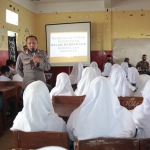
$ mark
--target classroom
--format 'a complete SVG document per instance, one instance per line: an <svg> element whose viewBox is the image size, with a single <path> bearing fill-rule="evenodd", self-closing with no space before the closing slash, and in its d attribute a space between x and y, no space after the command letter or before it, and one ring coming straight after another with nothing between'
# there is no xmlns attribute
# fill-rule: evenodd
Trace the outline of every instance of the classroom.
<svg viewBox="0 0 150 150"><path fill-rule="evenodd" d="M146 117L150 116L150 104L149 100L150 94L148 94L150 82L150 50L149 40L150 36L150 0L0 0L0 68L7 65L6 62L9 59L14 59L13 69L16 70L23 79L20 81L15 80L6 82L1 80L3 73L1 69L0 84L0 99L4 99L2 110L0 106L0 149L4 150L13 149L35 149L47 146L60 146L67 149L73 150L96 150L100 149L104 150L108 149L125 150L136 149L143 150L149 147L150 129L147 124L148 129L146 138L143 137L137 138L139 129L133 126L132 122L137 125L137 114L147 111ZM57 115L56 120L58 119L60 126L66 126L65 130L60 130L55 134L41 133L38 140L36 134L28 134L28 130L19 129L15 126L14 119L18 121L21 117L17 114L21 111L31 111L26 107L32 104L25 104L24 97L29 100L26 90L27 91L33 90L30 97L34 97L32 93L45 94L47 98L47 91L52 104L47 104ZM84 32L82 35L78 33L75 38L75 44L62 44L66 41L72 41L70 34L74 31L76 27L72 26L73 31L65 34L69 37L60 37L57 39L62 41L58 44L51 44L52 47L61 46L60 51L69 54L66 58L60 58L64 61L72 59L70 64L56 64L60 59L53 59L51 56L51 51L47 41L57 40L55 33L60 31L57 27L57 25L66 24L68 25L77 23L83 24L79 32L85 29L84 23L87 23L87 27L89 32L87 43L84 43ZM125 119L129 121L130 130L124 127L125 133L116 133L122 131L124 121L117 123L121 116L121 112L118 112L118 120L115 113L110 122L105 120L105 117L100 118L97 124L103 130L110 129L109 134L94 130L97 126L86 118L89 113L99 113L108 114L107 110L112 108L112 112L117 111L117 107L123 107L122 112ZM88 63L84 63L85 57L77 57L73 58L69 51L71 47L83 46L88 45ZM17 14L18 20L13 24L6 20L9 12ZM47 31L51 30L46 26L50 24L56 25L53 34L53 38L47 36ZM40 106L46 107L47 102L43 96L41 99L46 102L41 102L39 96L37 98L38 103L37 108ZM116 119L116 132L112 131L110 126L107 124ZM104 99L112 99L105 110L101 105L105 106L104 102L98 99ZM11 113L15 116L9 118L4 114L8 113L8 107L12 107ZM75 125L71 123L74 111L78 117ZM29 66L28 59L30 58L26 54L32 56L31 72L27 70ZM32 72L32 79L28 82L28 76L25 77L20 74L25 74L24 69L27 74ZM30 129L33 133L37 131L48 131L34 127ZM24 141L25 145L15 139L20 135ZM147 69L140 67L141 60L147 65ZM83 135L86 129L91 131L91 135ZM115 136L122 145L110 144L116 141ZM97 115L92 117L91 121L98 120ZM90 103L91 112L88 108L84 111L84 105L88 107ZM13 41L15 49L11 53L11 48ZM124 85L130 90L121 90ZM75 61L80 58L82 60L74 65ZM138 107L141 105L148 106L144 109ZM85 119L80 119L82 112L85 117ZM150 124L149 119L143 119L145 122ZM68 27L63 27L61 31L66 31ZM94 91L102 91L96 96ZM10 16L10 20L14 21L16 19ZM42 85L46 78L46 86ZM101 122L106 123L105 129ZM32 147L32 142L38 145ZM78 79L73 78L77 73ZM31 39L30 45L26 42ZM129 72L133 74L129 78ZM34 43L36 48L31 47ZM85 127L84 123L90 125ZM61 86L64 89L58 90ZM36 110L33 109L33 116ZM128 66L126 71L124 66ZM124 61L127 57L128 62ZM36 80L44 81L42 83ZM97 86L98 83L103 86ZM55 127L49 123L54 129L57 125ZM41 88L46 90L40 91ZM80 40L81 44L77 44ZM30 116L27 112L26 116ZM130 137L126 132L130 133ZM43 139L42 143L39 139ZM47 141L45 145L43 141ZM27 46L27 51L24 47ZM147 131L144 131L145 136ZM40 122L42 127L43 123ZM115 89L115 92L111 89Z"/></svg>

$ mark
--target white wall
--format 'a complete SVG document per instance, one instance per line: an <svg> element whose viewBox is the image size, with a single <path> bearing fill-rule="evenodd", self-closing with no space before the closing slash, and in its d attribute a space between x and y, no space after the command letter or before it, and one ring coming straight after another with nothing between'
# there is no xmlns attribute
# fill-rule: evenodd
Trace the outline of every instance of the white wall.
<svg viewBox="0 0 150 150"><path fill-rule="evenodd" d="M62 12L77 12L92 11L101 11L105 10L104 5L104 1L89 1L83 2L84 1L80 2L70 2L58 3L54 3L48 4L50 3L44 4L37 4L36 11L36 13L47 13Z"/></svg>
<svg viewBox="0 0 150 150"><path fill-rule="evenodd" d="M35 13L36 13L36 4L35 3L28 0L10 0L13 1L15 3L16 3L21 6Z"/></svg>
<svg viewBox="0 0 150 150"><path fill-rule="evenodd" d="M86 1L71 2L53 3L44 3L32 2L29 0L11 0L14 2L31 11L35 13L48 13L65 12L76 12L93 11L102 11L106 10L105 6L104 5L104 1L106 0ZM123 10L150 10L150 0L111 0L111 8L108 9L111 10L116 11Z"/></svg>

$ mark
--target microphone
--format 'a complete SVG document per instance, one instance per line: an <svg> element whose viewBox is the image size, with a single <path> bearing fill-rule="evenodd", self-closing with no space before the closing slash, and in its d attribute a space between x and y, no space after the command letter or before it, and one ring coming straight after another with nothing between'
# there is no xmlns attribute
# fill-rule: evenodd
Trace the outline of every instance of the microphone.
<svg viewBox="0 0 150 150"><path fill-rule="evenodd" d="M34 57L35 55L35 53L34 48L32 48L32 52L31 52Z"/></svg>

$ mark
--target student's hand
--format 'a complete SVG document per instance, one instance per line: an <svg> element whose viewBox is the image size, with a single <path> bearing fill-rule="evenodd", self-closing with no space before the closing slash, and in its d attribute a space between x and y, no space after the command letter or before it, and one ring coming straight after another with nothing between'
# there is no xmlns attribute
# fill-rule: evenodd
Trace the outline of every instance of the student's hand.
<svg viewBox="0 0 150 150"><path fill-rule="evenodd" d="M40 63L40 59L36 56L33 56L32 59L34 63Z"/></svg>
<svg viewBox="0 0 150 150"><path fill-rule="evenodd" d="M138 88L136 85L135 88L134 92L135 92L139 89Z"/></svg>

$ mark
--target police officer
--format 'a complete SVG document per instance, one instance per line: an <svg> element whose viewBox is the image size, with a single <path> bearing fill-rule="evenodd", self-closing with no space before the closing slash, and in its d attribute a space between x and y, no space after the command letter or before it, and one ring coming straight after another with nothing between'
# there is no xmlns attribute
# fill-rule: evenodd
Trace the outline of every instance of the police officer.
<svg viewBox="0 0 150 150"><path fill-rule="evenodd" d="M50 63L48 61L46 54L43 50L39 50L38 47L38 42L37 37L31 35L26 38L26 43L27 49L21 53L19 55L17 59L16 68L18 74L22 77L23 77L23 84L22 88L24 89L31 83L37 80L40 80L46 83L44 71L46 71L50 70Z"/></svg>

